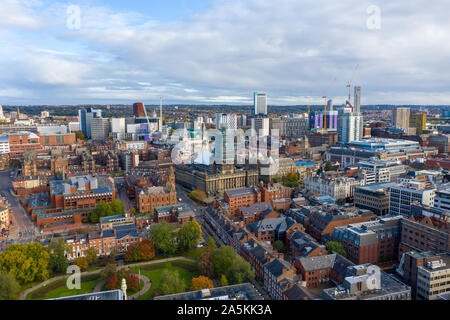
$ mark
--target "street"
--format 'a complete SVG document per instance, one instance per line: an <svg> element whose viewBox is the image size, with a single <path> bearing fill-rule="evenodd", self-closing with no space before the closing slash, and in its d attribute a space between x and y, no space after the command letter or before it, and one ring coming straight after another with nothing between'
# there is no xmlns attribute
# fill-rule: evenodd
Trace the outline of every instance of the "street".
<svg viewBox="0 0 450 320"><path fill-rule="evenodd" d="M18 200L11 193L12 187L10 175L10 171L0 172L0 193L9 203L11 212L13 215L12 219L13 223L11 227L12 231L7 239L2 239L2 243L10 244L14 242L15 243L28 243L34 240L38 233L38 229L36 228L28 215L18 202Z"/></svg>

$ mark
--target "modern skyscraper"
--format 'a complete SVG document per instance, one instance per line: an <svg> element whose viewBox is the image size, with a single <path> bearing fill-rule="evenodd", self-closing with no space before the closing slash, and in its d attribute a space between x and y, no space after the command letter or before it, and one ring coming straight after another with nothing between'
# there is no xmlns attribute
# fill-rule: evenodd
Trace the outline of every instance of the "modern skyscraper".
<svg viewBox="0 0 450 320"><path fill-rule="evenodd" d="M143 117L145 115L144 112L144 107L145 107L143 103L142 102L138 102L133 104L133 114L137 117Z"/></svg>
<svg viewBox="0 0 450 320"><path fill-rule="evenodd" d="M417 134L421 134L426 130L427 114L423 112L423 113L410 114L410 119L409 126L413 128L416 128L416 132Z"/></svg>
<svg viewBox="0 0 450 320"><path fill-rule="evenodd" d="M104 140L109 136L110 126L109 119L103 118L93 118L91 122L91 136L92 140L100 140L98 141Z"/></svg>
<svg viewBox="0 0 450 320"><path fill-rule="evenodd" d="M358 141L362 139L363 133L363 118L360 112L352 112L350 108L342 108L338 114L338 133L339 141L343 143L348 143L354 141Z"/></svg>
<svg viewBox="0 0 450 320"><path fill-rule="evenodd" d="M236 114L226 114L218 113L217 112L215 121L216 125L216 128L219 129L223 128L226 129L237 129L238 127L238 119Z"/></svg>
<svg viewBox="0 0 450 320"><path fill-rule="evenodd" d="M361 87L359 86L355 86L354 89L354 112L360 112L360 105L361 91Z"/></svg>
<svg viewBox="0 0 450 320"><path fill-rule="evenodd" d="M410 112L410 108L407 108L403 107L401 108L397 108L392 111L393 115L393 125L398 128L403 129L407 134L408 132L409 126Z"/></svg>
<svg viewBox="0 0 450 320"><path fill-rule="evenodd" d="M80 130L82 131L86 138L91 138L91 123L93 118L101 118L101 110L99 109L86 108L78 111L79 116Z"/></svg>
<svg viewBox="0 0 450 320"><path fill-rule="evenodd" d="M0 105L0 120L4 120L5 118L3 112L2 105Z"/></svg>
<svg viewBox="0 0 450 320"><path fill-rule="evenodd" d="M254 107L253 114L256 115L267 115L267 97L265 93L262 93L254 92Z"/></svg>

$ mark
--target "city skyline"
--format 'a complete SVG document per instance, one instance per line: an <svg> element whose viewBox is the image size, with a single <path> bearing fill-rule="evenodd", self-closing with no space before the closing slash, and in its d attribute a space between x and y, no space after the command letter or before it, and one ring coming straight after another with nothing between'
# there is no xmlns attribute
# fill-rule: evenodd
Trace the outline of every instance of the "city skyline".
<svg viewBox="0 0 450 320"><path fill-rule="evenodd" d="M382 4L377 7L367 1L356 4L350 0L331 5L322 3L280 1L275 4L267 1L173 1L169 4L130 0L125 5L119 1L82 0L71 3L63 1L25 1L7 0L0 3L0 32L4 49L0 55L0 64L4 71L0 77L0 104L7 105L130 103L140 101L156 104L162 95L166 104L252 104L252 91L267 92L269 105L292 105L321 104L321 96L325 93L338 105L345 102L348 84L356 64L360 65L351 85L362 87L364 92L360 105L385 104L448 105L450 77L443 72L449 51L445 7L439 10L428 7L424 1ZM326 92L333 77L337 79L330 92ZM433 59L429 59L429 48L433 48ZM416 7L424 8L417 13Z"/></svg>

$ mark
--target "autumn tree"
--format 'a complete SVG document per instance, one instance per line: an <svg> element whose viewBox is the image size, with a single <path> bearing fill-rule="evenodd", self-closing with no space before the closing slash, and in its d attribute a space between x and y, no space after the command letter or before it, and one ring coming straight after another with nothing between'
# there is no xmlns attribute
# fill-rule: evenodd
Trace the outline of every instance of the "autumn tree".
<svg viewBox="0 0 450 320"><path fill-rule="evenodd" d="M206 289L213 288L213 284L212 280L205 276L198 276L200 277L192 278L190 288L191 291L194 291Z"/></svg>
<svg viewBox="0 0 450 320"><path fill-rule="evenodd" d="M197 221L189 221L184 223L178 232L177 237L180 250L186 250L196 248L202 236L202 232L201 227Z"/></svg>
<svg viewBox="0 0 450 320"><path fill-rule="evenodd" d="M124 258L127 263L140 261L141 256L138 248L137 245L129 245L125 253L125 257Z"/></svg>
<svg viewBox="0 0 450 320"><path fill-rule="evenodd" d="M200 256L197 262L199 270L200 270L201 274L206 275L204 276L212 277L214 274L214 272L213 255L211 251L207 251L200 255Z"/></svg>
<svg viewBox="0 0 450 320"><path fill-rule="evenodd" d="M140 261L148 261L154 258L155 256L155 248L152 242L153 241L147 240L149 239L144 239L137 245L140 255Z"/></svg>
<svg viewBox="0 0 450 320"><path fill-rule="evenodd" d="M0 254L0 270L12 275L21 285L35 281L42 281L48 278L50 269L49 265L50 257L48 250L38 243L30 243L25 245L15 244L8 247L4 252Z"/></svg>
<svg viewBox="0 0 450 320"><path fill-rule="evenodd" d="M166 269L162 273L160 277L160 283L157 289L157 295L165 295L178 293L186 291L186 283L177 271L173 271Z"/></svg>
<svg viewBox="0 0 450 320"><path fill-rule="evenodd" d="M116 276L114 274L110 276L105 286L106 289L108 290L112 290L116 289L118 285L118 281Z"/></svg>
<svg viewBox="0 0 450 320"><path fill-rule="evenodd" d="M177 251L177 235L175 230L175 226L166 222L161 222L151 228L150 233L150 237L152 241L155 248L159 251L164 253L173 254Z"/></svg>
<svg viewBox="0 0 450 320"><path fill-rule="evenodd" d="M97 249L94 247L90 247L86 252L86 259L88 264L92 264L96 262L97 262L98 258L97 253Z"/></svg>
<svg viewBox="0 0 450 320"><path fill-rule="evenodd" d="M204 191L197 189L192 191L187 195L190 197L190 198L196 201L203 202L207 197L206 193Z"/></svg>
<svg viewBox="0 0 450 320"><path fill-rule="evenodd" d="M19 284L15 278L10 274L4 272L0 272L0 300L15 300L17 297L19 293L21 288Z"/></svg>
<svg viewBox="0 0 450 320"><path fill-rule="evenodd" d="M116 274L117 270L117 265L113 264L108 264L101 272L101 277L105 280L110 278L112 276L110 275Z"/></svg>
<svg viewBox="0 0 450 320"><path fill-rule="evenodd" d="M74 258L73 264L77 266L83 271L87 270L88 266L88 262L86 258L84 257L79 257L75 259Z"/></svg>

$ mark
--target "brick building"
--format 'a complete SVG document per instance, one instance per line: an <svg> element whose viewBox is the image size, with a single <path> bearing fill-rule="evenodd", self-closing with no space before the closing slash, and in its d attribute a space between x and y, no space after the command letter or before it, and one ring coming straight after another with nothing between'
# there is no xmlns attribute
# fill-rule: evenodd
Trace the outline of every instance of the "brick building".
<svg viewBox="0 0 450 320"><path fill-rule="evenodd" d="M229 213L232 215L236 214L237 210L241 208L246 207L252 204L262 201L262 194L259 188L253 187L248 187L250 188L245 188L232 190L228 190L224 192L224 200L228 203L229 209Z"/></svg>

